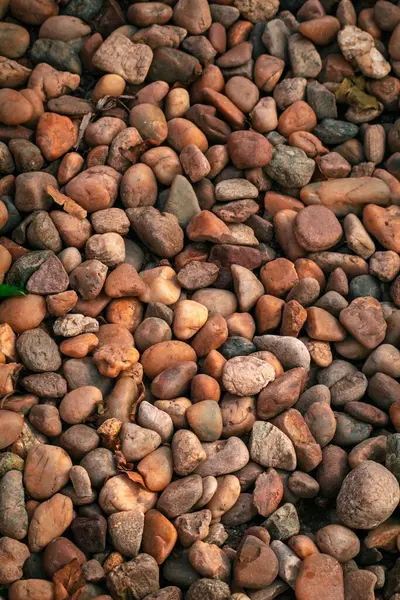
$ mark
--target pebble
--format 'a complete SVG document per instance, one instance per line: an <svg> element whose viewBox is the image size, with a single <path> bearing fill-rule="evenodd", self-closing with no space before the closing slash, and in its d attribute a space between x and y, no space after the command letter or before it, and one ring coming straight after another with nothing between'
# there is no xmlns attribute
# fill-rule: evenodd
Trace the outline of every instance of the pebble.
<svg viewBox="0 0 400 600"><path fill-rule="evenodd" d="M144 526L144 514L139 510L135 511L126 511L112 514L108 518L108 525L112 541L115 549L123 555L133 559L139 552Z"/></svg>
<svg viewBox="0 0 400 600"><path fill-rule="evenodd" d="M322 553L305 557L301 565L298 578L296 582L296 595L299 600L316 600L322 593L327 600L344 600L344 587L342 570L339 562L334 558L328 555Z"/></svg>
<svg viewBox="0 0 400 600"><path fill-rule="evenodd" d="M288 470L294 470L296 467L296 456L292 442L285 434L272 424L260 421L254 423L250 441L250 455L253 460L263 466L281 468Z"/></svg>
<svg viewBox="0 0 400 600"><path fill-rule="evenodd" d="M309 352L303 342L294 338L287 336L264 335L254 337L254 342L258 349L262 350L266 350L275 354L284 367L288 368L303 367L307 369L309 368L310 360Z"/></svg>
<svg viewBox="0 0 400 600"><path fill-rule="evenodd" d="M25 288L26 295L0 299L0 478L1 583L3 594L11 598L69 596L163 600L265 600L280 597L370 600L398 596L396 509L399 501L400 358L398 208L400 195L398 181L399 126L395 116L399 98L399 8L383 0L366 9L346 0L335 4L313 0L235 0L214 4L201 0L127 5L113 1L0 0L0 92L0 282ZM59 569L71 571L65 593L52 583Z"/></svg>
<svg viewBox="0 0 400 600"><path fill-rule="evenodd" d="M146 77L153 57L153 53L148 46L141 44L132 44L128 38L121 34L117 33L105 41L96 52L93 57L93 65L98 68L104 71L117 74L124 78L128 83L135 84L142 83ZM127 52L129 55L129 61L123 61L121 57Z"/></svg>
<svg viewBox="0 0 400 600"><path fill-rule="evenodd" d="M274 370L269 364L259 359L252 357L248 357L238 356L227 361L223 370L222 379L224 387L231 393L238 395L244 396L256 394L274 379Z"/></svg>
<svg viewBox="0 0 400 600"><path fill-rule="evenodd" d="M391 473L383 466L368 460L362 463L347 476L342 485L337 500L337 509L339 518L345 525L359 529L372 529L387 519L392 513L398 502L400 493L398 483ZM357 503L349 503L349 497L355 497L359 499ZM377 499L373 503L364 499L369 499L372 497Z"/></svg>
<svg viewBox="0 0 400 600"><path fill-rule="evenodd" d="M306 186L311 179L315 168L315 163L312 159L308 158L304 151L299 148L289 147L282 144L274 148L272 154L272 158L266 169L267 174L275 181L281 185L285 185L296 188Z"/></svg>

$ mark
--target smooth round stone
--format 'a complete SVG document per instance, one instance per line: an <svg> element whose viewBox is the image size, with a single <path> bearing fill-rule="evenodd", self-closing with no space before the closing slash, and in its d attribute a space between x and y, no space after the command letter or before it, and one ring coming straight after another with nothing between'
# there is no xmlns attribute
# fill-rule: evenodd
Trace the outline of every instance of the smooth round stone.
<svg viewBox="0 0 400 600"><path fill-rule="evenodd" d="M7 221L4 225L0 230L0 236L4 236L11 232L20 224L22 219L11 198L7 196L2 196L1 201L7 206L8 216Z"/></svg>
<svg viewBox="0 0 400 600"><path fill-rule="evenodd" d="M318 137L324 144L333 145L340 144L355 137L358 133L359 127L351 123L334 119L324 118L317 126L312 133Z"/></svg>
<svg viewBox="0 0 400 600"><path fill-rule="evenodd" d="M219 351L227 360L237 356L247 356L257 351L256 346L249 340L243 337L239 336L230 336L226 341L219 349Z"/></svg>
<svg viewBox="0 0 400 600"><path fill-rule="evenodd" d="M349 296L351 300L359 297L363 297L370 296L380 300L381 296L381 287L379 281L370 275L360 275L351 280L349 287Z"/></svg>
<svg viewBox="0 0 400 600"><path fill-rule="evenodd" d="M40 39L34 43L30 52L30 57L34 64L45 63L49 64L56 69L60 71L68 71L68 72L80 75L82 71L81 61L76 53L69 44L60 40Z"/></svg>
<svg viewBox="0 0 400 600"><path fill-rule="evenodd" d="M400 495L399 484L391 472L383 466L373 461L368 460L363 462L350 472L344 480L337 498L337 513L341 522L348 527L358 529L372 529L385 521L395 510L399 502Z"/></svg>

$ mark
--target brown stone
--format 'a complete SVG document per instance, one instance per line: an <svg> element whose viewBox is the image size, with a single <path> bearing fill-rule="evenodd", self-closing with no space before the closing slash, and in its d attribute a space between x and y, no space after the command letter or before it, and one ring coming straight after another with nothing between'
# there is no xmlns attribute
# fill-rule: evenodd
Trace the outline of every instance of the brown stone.
<svg viewBox="0 0 400 600"><path fill-rule="evenodd" d="M302 188L300 195L302 201L307 205L321 204L332 210L336 216L344 216L352 211L359 215L364 204L368 204L372 202L385 206L388 204L390 196L390 189L384 182L374 177L363 177L361 178L336 179L315 183L311 183Z"/></svg>
<svg viewBox="0 0 400 600"><path fill-rule="evenodd" d="M283 497L284 490L281 478L275 469L269 468L266 472L262 473L257 477L253 494L253 501L257 509L259 514L265 517L269 517L278 507Z"/></svg>
<svg viewBox="0 0 400 600"><path fill-rule="evenodd" d="M260 277L267 294L279 297L285 296L294 286L298 281L298 277L293 263L285 258L279 258L272 261L263 266L260 272Z"/></svg>
<svg viewBox="0 0 400 600"><path fill-rule="evenodd" d="M234 581L239 586L251 589L259 589L270 585L275 579L278 573L278 561L273 551L263 542L258 538L251 535L247 535L238 553L234 568Z"/></svg>
<svg viewBox="0 0 400 600"><path fill-rule="evenodd" d="M318 45L327 45L334 41L336 35L340 29L340 24L337 18L330 16L319 16L311 20L307 20L299 25L298 32L300 33Z"/></svg>
<svg viewBox="0 0 400 600"><path fill-rule="evenodd" d="M343 573L340 563L334 558L325 554L317 554L306 556L301 565L295 588L297 600L320 600L321 597L325 600L344 600L344 592Z"/></svg>
<svg viewBox="0 0 400 600"><path fill-rule="evenodd" d="M307 319L307 310L296 300L291 300L285 304L282 317L282 323L280 331L281 335L285 336L298 337L299 334Z"/></svg>
<svg viewBox="0 0 400 600"><path fill-rule="evenodd" d="M278 131L287 138L293 133L301 131L311 132L317 126L317 119L315 114L311 107L305 102L301 100L297 100L282 113L279 119L278 127Z"/></svg>
<svg viewBox="0 0 400 600"><path fill-rule="evenodd" d="M266 387L262 390L258 397L257 404L257 415L259 419L266 420L274 417L288 408L291 408L297 401L305 385L307 374L304 368L300 368L291 369L280 376L273 381Z"/></svg>
<svg viewBox="0 0 400 600"><path fill-rule="evenodd" d="M367 348L372 349L378 346L384 339L387 327L386 323L383 317L382 309L380 304L375 298L369 297L357 298L346 308L342 310L339 317L342 324L354 337L358 341Z"/></svg>
<svg viewBox="0 0 400 600"><path fill-rule="evenodd" d="M294 232L298 243L307 251L312 252L326 250L338 243L342 236L342 229L340 223L331 210L324 207L316 205L307 207L299 211L295 220L294 227Z"/></svg>
<svg viewBox="0 0 400 600"><path fill-rule="evenodd" d="M322 341L327 341L331 342L343 340L346 336L346 332L337 319L327 311L318 307L311 307L307 309L307 316L306 329L309 336L314 339Z"/></svg>
<svg viewBox="0 0 400 600"><path fill-rule="evenodd" d="M76 130L73 123L68 117L54 113L46 112L40 116L37 127L36 136L36 142L46 160L51 161L58 159L71 149L75 144L77 137Z"/></svg>
<svg viewBox="0 0 400 600"><path fill-rule="evenodd" d="M394 205L387 208L383 208L374 204L370 204L364 208L363 217L363 223L368 232L372 234L386 249L400 253L399 233L400 229L400 208Z"/></svg>

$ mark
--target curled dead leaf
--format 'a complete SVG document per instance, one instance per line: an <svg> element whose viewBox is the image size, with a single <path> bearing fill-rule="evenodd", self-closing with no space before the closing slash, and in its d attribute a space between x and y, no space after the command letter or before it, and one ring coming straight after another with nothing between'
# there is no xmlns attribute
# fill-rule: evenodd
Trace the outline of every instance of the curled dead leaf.
<svg viewBox="0 0 400 600"><path fill-rule="evenodd" d="M130 415L131 421L135 422L136 415L138 408L139 404L145 399L145 387L143 381L141 381L137 386L138 390L137 397L134 401L132 405L131 413Z"/></svg>
<svg viewBox="0 0 400 600"><path fill-rule="evenodd" d="M82 573L81 567L76 559L73 559L72 561L54 573L53 578L53 582L55 586L55 600L69 600L74 593L78 592L83 587L85 586L85 580Z"/></svg>
<svg viewBox="0 0 400 600"><path fill-rule="evenodd" d="M124 454L119 450L117 450L114 455L115 460L117 468L117 471L126 476L133 482L137 483L145 490L149 491L146 485L142 476L138 473L133 471L134 466L132 463L128 463Z"/></svg>
<svg viewBox="0 0 400 600"><path fill-rule="evenodd" d="M98 427L97 432L100 436L102 440L102 445L107 448L111 450L118 450L117 446L119 445L119 434L122 426L122 422L115 418L110 418L106 420Z"/></svg>

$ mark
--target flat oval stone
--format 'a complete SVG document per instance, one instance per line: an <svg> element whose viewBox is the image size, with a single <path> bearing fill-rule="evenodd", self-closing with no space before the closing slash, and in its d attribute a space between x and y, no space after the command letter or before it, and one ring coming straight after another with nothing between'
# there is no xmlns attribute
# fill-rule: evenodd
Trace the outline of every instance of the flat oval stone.
<svg viewBox="0 0 400 600"><path fill-rule="evenodd" d="M358 134L359 128L357 125L348 122L335 119L324 118L313 131L313 134L317 136L324 144L333 145L340 144L348 140L353 138Z"/></svg>
<svg viewBox="0 0 400 600"><path fill-rule="evenodd" d="M275 371L271 365L260 359L249 356L238 356L231 359L226 362L223 369L222 380L224 386L227 391L233 394L243 396L250 396L256 394L275 378Z"/></svg>
<svg viewBox="0 0 400 600"><path fill-rule="evenodd" d="M257 350L256 346L249 340L243 337L239 336L230 336L219 349L219 352L228 360L235 357L242 356L247 356L251 354Z"/></svg>

